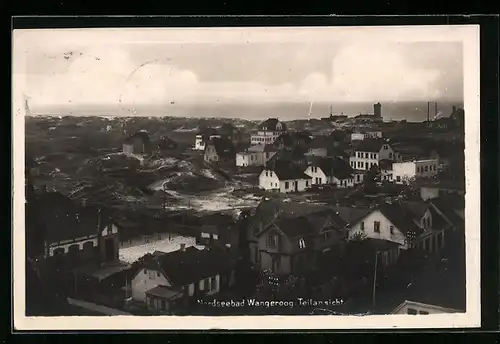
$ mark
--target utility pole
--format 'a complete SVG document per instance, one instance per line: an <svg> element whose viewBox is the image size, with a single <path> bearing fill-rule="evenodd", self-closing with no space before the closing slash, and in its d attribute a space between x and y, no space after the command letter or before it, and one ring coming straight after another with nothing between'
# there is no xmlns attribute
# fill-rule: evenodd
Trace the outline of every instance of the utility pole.
<svg viewBox="0 0 500 344"><path fill-rule="evenodd" d="M375 255L375 265L374 270L373 287L372 302L372 306L373 310L375 309L376 301L376 284L377 278L378 260L378 251L376 248Z"/></svg>

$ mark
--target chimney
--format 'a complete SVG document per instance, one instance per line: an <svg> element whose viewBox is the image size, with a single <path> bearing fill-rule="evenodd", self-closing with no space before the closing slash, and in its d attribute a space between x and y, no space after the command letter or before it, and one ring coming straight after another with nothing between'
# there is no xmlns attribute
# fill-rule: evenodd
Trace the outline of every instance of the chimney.
<svg viewBox="0 0 500 344"><path fill-rule="evenodd" d="M427 111L428 109L427 114L427 122L429 122L430 118L430 102L428 102L427 106L428 104L428 108Z"/></svg>
<svg viewBox="0 0 500 344"><path fill-rule="evenodd" d="M181 243L180 246L180 251L183 251L184 253L185 249L186 244L185 243Z"/></svg>

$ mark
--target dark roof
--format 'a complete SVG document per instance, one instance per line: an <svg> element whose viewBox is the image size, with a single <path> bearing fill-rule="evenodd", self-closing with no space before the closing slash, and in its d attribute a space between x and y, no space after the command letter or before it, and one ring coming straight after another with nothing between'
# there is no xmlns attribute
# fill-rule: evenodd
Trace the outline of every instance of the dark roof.
<svg viewBox="0 0 500 344"><path fill-rule="evenodd" d="M378 209L380 212L404 234L407 234L410 230L417 234L421 231L419 227L413 221L416 217L409 208L399 203L384 203L379 206Z"/></svg>
<svg viewBox="0 0 500 344"><path fill-rule="evenodd" d="M249 226L255 230L265 229L268 226L278 217L285 216L288 218L295 218L309 214L322 211L329 208L323 204L309 203L287 202L277 199L262 200L254 210L249 219Z"/></svg>
<svg viewBox="0 0 500 344"><path fill-rule="evenodd" d="M369 152L371 152L378 153L381 149L384 144L389 144L386 140L382 139L366 139L361 141L359 145L356 147L356 151Z"/></svg>
<svg viewBox="0 0 500 344"><path fill-rule="evenodd" d="M339 215L340 218L347 223L353 224L363 218L367 215L372 212L372 209L368 208L358 208L342 206L342 207L338 206L334 207L333 208L333 209L337 215Z"/></svg>
<svg viewBox="0 0 500 344"><path fill-rule="evenodd" d="M323 136L316 136L309 142L308 147L309 149L326 148L330 147L332 145L332 141L330 137L322 135Z"/></svg>
<svg viewBox="0 0 500 344"><path fill-rule="evenodd" d="M148 145L149 144L151 143L150 138L147 132L145 131L139 131L131 135L124 140L124 143L128 144L132 142L133 140L138 139L142 140L144 144Z"/></svg>
<svg viewBox="0 0 500 344"><path fill-rule="evenodd" d="M212 138L209 142L207 146L209 145L213 145L214 146L218 156L221 157L230 158L234 157L235 153L235 149L233 144L232 141L226 138Z"/></svg>
<svg viewBox="0 0 500 344"><path fill-rule="evenodd" d="M98 234L111 220L110 214L105 210L100 211L96 208L90 207L83 207L76 204L69 198L57 192L52 192L48 193L43 193L39 196L38 203L38 213L40 224L43 228L47 243L55 242L94 235Z"/></svg>
<svg viewBox="0 0 500 344"><path fill-rule="evenodd" d="M164 299L168 299L172 298L181 294L181 292L177 290L170 288L169 287L160 285L160 286L155 287L147 291L146 292L147 295L156 296Z"/></svg>
<svg viewBox="0 0 500 344"><path fill-rule="evenodd" d="M164 254L156 257L157 264L172 283L176 287L184 286L190 284L226 271L232 267L232 261L229 254L223 250L216 249L204 250L199 250L194 247L187 247L184 251L179 250Z"/></svg>
<svg viewBox="0 0 500 344"><path fill-rule="evenodd" d="M305 174L303 170L294 163L290 161L277 159L267 164L266 169L275 172L280 181L281 180L304 179L311 179L311 177Z"/></svg>
<svg viewBox="0 0 500 344"><path fill-rule="evenodd" d="M277 131L276 127L280 121L276 118L270 118L266 120L259 125L258 129L262 130ZM281 121L282 126L282 130L286 130L286 125L282 122Z"/></svg>
<svg viewBox="0 0 500 344"><path fill-rule="evenodd" d="M353 174L353 170L349 164L345 161L339 158L319 158L311 164L320 168L326 176L333 176L340 180L352 178Z"/></svg>
<svg viewBox="0 0 500 344"><path fill-rule="evenodd" d="M272 144L257 144L248 148L248 151L251 152L276 152L279 150Z"/></svg>
<svg viewBox="0 0 500 344"><path fill-rule="evenodd" d="M274 223L286 236L291 238L303 235L307 235L313 233L314 229L310 222L307 218L303 216L295 217L288 217L284 216L277 219Z"/></svg>
<svg viewBox="0 0 500 344"><path fill-rule="evenodd" d="M452 197L441 196L431 200L430 203L436 208L438 212L442 213L446 220L452 223L454 227L459 227L459 228L464 226L464 220L457 214L457 210L458 211L464 210L464 206L460 207L459 199L454 201L458 203L453 203Z"/></svg>

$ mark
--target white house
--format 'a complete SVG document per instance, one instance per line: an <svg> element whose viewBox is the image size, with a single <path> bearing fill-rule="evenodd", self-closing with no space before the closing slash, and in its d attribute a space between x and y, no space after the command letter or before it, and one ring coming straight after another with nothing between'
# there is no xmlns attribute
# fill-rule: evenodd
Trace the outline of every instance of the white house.
<svg viewBox="0 0 500 344"><path fill-rule="evenodd" d="M384 136L383 135L381 131L366 131L362 132L355 132L351 134L351 141L359 141L367 139L380 139Z"/></svg>
<svg viewBox="0 0 500 344"><path fill-rule="evenodd" d="M393 180L398 183L402 183L416 178L429 178L437 176L438 172L438 167L439 163L437 159L428 159L426 160L418 160L403 162L397 162L393 163L392 167L393 173Z"/></svg>
<svg viewBox="0 0 500 344"><path fill-rule="evenodd" d="M277 160L267 165L259 175L259 187L265 190L274 191L278 191L282 193L301 192L307 190L311 185L311 177L305 174L301 169L291 162L281 160Z"/></svg>
<svg viewBox="0 0 500 344"><path fill-rule="evenodd" d="M172 312L184 300L203 295L212 295L219 292L223 284L228 286L233 283L232 263L227 253L220 250L199 250L194 247L182 247L179 250L167 253L160 252L142 263L142 267L138 270L131 282L132 299L140 302L144 302L148 309L160 312Z"/></svg>
<svg viewBox="0 0 500 344"><path fill-rule="evenodd" d="M277 152L279 150L270 144L257 144L248 148L246 151L237 153L236 156L236 166L242 167L251 166L264 166Z"/></svg>
<svg viewBox="0 0 500 344"><path fill-rule="evenodd" d="M354 172L347 162L339 158L321 158L319 159L315 159L307 168L304 173L312 178L312 185L317 185L332 184L341 187L354 187Z"/></svg>
<svg viewBox="0 0 500 344"><path fill-rule="evenodd" d="M379 139L377 140L373 140L363 140L354 150L354 156L350 157L350 164L353 169L362 170L368 170L375 165L379 165L381 160L389 160L394 161L396 158L395 153L387 141Z"/></svg>
<svg viewBox="0 0 500 344"><path fill-rule="evenodd" d="M198 132L195 138L195 142L194 149L197 150L204 151L206 147L206 143L210 141L211 139L216 138L220 138L221 136L217 131L216 129L212 128L205 128L207 129L203 129Z"/></svg>
<svg viewBox="0 0 500 344"><path fill-rule="evenodd" d="M420 236L431 230L432 226L432 215L428 205L422 202L408 202L404 203L383 204L373 210L350 226L348 236L351 240L356 238L373 239L377 241L396 244L387 248L381 247L380 252L383 265L395 263L401 250L405 250L414 245L418 241Z"/></svg>
<svg viewBox="0 0 500 344"><path fill-rule="evenodd" d="M279 136L287 131L286 125L282 122L275 118L270 118L260 124L256 130L252 132L251 137L251 145L260 144L269 144L273 143Z"/></svg>
<svg viewBox="0 0 500 344"><path fill-rule="evenodd" d="M455 309L438 306L424 303L405 300L404 302L403 302L391 312L391 314L408 315L422 315L437 314L455 313L459 313L464 312L456 309Z"/></svg>

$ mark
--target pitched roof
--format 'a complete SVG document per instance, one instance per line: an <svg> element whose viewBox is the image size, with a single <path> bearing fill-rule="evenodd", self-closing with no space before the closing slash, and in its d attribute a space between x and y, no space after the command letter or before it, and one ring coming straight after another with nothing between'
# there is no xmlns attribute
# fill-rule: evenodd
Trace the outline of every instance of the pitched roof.
<svg viewBox="0 0 500 344"><path fill-rule="evenodd" d="M282 127L282 130L286 130L286 125L282 122L279 121L278 118L270 118L262 122L258 127L258 129L262 130L277 131L277 127L278 123L281 123Z"/></svg>
<svg viewBox="0 0 500 344"><path fill-rule="evenodd" d="M231 158L234 157L235 153L235 149L233 144L232 141L226 138L219 138L215 137L217 138L212 138L209 142L207 146L212 145L213 145L215 149L218 156L221 157Z"/></svg>
<svg viewBox="0 0 500 344"><path fill-rule="evenodd" d="M182 294L179 290L175 290L166 286L160 285L158 286L153 288L146 291L146 294L149 295L159 297L165 299L169 299L173 298Z"/></svg>
<svg viewBox="0 0 500 344"><path fill-rule="evenodd" d="M414 233L418 233L422 230L414 223L415 216L410 209L406 207L399 203L382 203L378 208L379 211L404 234L406 234L410 231L413 231Z"/></svg>
<svg viewBox="0 0 500 344"><path fill-rule="evenodd" d="M173 284L174 288L184 286L221 273L232 267L232 261L228 253L221 249L199 250L194 247L187 247L184 251L180 250L175 251L156 256L156 263L163 272Z"/></svg>
<svg viewBox="0 0 500 344"><path fill-rule="evenodd" d="M345 161L341 159L337 158L321 158L312 162L312 165L320 168L326 176L332 176L337 178L341 180L351 178L353 174L353 170L349 164Z"/></svg>
<svg viewBox="0 0 500 344"><path fill-rule="evenodd" d="M131 135L124 140L124 143L128 144L132 143L133 140L138 139L142 140L144 144L149 144L151 143L150 138L147 132L141 130Z"/></svg>
<svg viewBox="0 0 500 344"><path fill-rule="evenodd" d="M382 139L366 139L361 141L359 145L356 147L356 151L369 152L371 152L378 153L381 149L384 144L389 144L386 140Z"/></svg>
<svg viewBox="0 0 500 344"><path fill-rule="evenodd" d="M39 196L37 213L39 217L39 224L42 228L48 243L84 237L98 234L111 220L110 214L105 210L100 211L96 208L90 207L82 207L76 204L69 198L57 192L52 192L48 193L43 193Z"/></svg>
<svg viewBox="0 0 500 344"><path fill-rule="evenodd" d="M277 152L278 150L274 145L270 144L257 144L248 148L248 152Z"/></svg>
<svg viewBox="0 0 500 344"><path fill-rule="evenodd" d="M369 208L358 208L343 206L336 206L332 208L337 215L344 221L348 224L353 224L360 220L373 211L373 209Z"/></svg>
<svg viewBox="0 0 500 344"><path fill-rule="evenodd" d="M313 233L314 229L310 222L307 218L303 216L295 217L288 217L284 216L277 219L274 223L287 237L291 238L303 235L307 235Z"/></svg>
<svg viewBox="0 0 500 344"><path fill-rule="evenodd" d="M274 172L277 176L279 180L305 179L311 179L311 177L305 174L303 170L294 163L290 161L277 159L266 165L266 170L270 170Z"/></svg>
<svg viewBox="0 0 500 344"><path fill-rule="evenodd" d="M249 218L249 226L255 230L265 229L268 226L276 219L279 217L284 216L288 218L295 218L309 214L322 211L329 208L326 205L313 203L285 202L278 199L269 199L261 201L257 207L253 211L253 212Z"/></svg>
<svg viewBox="0 0 500 344"><path fill-rule="evenodd" d="M451 222L452 225L456 227L464 227L464 220L456 212L465 208L461 207L459 201L455 201L459 204L455 204L451 201L451 197L447 199L446 196L441 196L430 201L430 202L435 208L439 212L443 214L447 221Z"/></svg>

